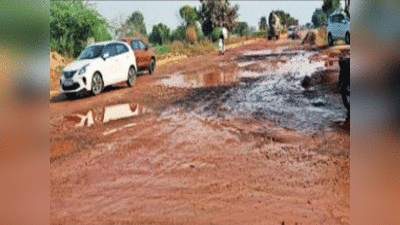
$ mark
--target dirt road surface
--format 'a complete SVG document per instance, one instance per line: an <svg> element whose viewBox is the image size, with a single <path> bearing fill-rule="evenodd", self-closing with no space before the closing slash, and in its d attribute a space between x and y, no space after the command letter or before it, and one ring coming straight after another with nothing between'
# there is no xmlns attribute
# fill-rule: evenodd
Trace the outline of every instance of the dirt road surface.
<svg viewBox="0 0 400 225"><path fill-rule="evenodd" d="M311 51L304 50L298 41L282 39L277 41L260 40L250 44L230 49L222 56L214 53L186 59L180 63L158 66L154 75L144 74L138 77L134 87L130 88L123 84L109 88L97 97L85 95L73 100L57 95L50 99L51 148L50 152L51 206L50 215L52 224L350 224L350 161L349 124L344 121L346 112L337 89L338 68L337 57L341 54L349 54L349 47L344 46L336 49L318 48Z"/></svg>

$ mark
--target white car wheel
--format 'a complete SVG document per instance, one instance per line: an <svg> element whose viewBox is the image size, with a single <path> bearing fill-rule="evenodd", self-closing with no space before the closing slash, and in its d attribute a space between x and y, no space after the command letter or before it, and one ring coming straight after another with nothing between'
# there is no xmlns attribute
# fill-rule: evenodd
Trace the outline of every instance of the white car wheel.
<svg viewBox="0 0 400 225"><path fill-rule="evenodd" d="M129 87L132 87L133 86L135 82L137 77L135 69L132 67L131 66L128 72L128 78L127 83Z"/></svg>
<svg viewBox="0 0 400 225"><path fill-rule="evenodd" d="M101 93L103 89L104 84L103 81L103 80L100 74L99 73L95 73L92 78L92 80L91 91L93 95L97 95Z"/></svg>

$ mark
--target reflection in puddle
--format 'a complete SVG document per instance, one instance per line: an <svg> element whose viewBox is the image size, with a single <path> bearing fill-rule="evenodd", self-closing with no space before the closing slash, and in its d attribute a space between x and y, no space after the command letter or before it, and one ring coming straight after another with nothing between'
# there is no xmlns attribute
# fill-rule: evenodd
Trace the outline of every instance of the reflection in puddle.
<svg viewBox="0 0 400 225"><path fill-rule="evenodd" d="M94 124L98 124L109 123L107 122L128 118L138 116L152 111L137 103L127 103L125 104L121 104L109 106L103 108L99 108L91 109L86 113L77 113L73 115L64 117L66 121L75 123L75 127L91 126Z"/></svg>
<svg viewBox="0 0 400 225"><path fill-rule="evenodd" d="M229 84L238 80L236 74L232 73L226 73L218 71L212 71L207 73L196 75L183 75L179 74L173 75L167 78L161 79L160 83L165 86L172 87L182 87L195 88L211 86Z"/></svg>

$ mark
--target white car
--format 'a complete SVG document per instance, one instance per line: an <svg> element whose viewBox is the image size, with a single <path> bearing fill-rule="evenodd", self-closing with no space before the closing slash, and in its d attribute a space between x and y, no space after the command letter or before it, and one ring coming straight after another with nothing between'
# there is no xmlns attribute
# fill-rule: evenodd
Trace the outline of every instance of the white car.
<svg viewBox="0 0 400 225"><path fill-rule="evenodd" d="M334 41L339 40L345 40L346 44L350 44L350 19L344 14L340 12L339 13L335 13L330 16L329 17L327 21L327 33L328 43L331 47L334 43Z"/></svg>
<svg viewBox="0 0 400 225"><path fill-rule="evenodd" d="M103 88L110 85L126 81L129 86L133 86L136 79L136 70L137 72L136 59L134 53L130 47L125 42L117 41L108 41L93 44L86 48L80 55L77 60L66 66L63 70L60 80L61 88L61 92L66 94L68 98L74 97L77 92L84 91L90 91L93 95L97 95L102 92Z"/></svg>
<svg viewBox="0 0 400 225"><path fill-rule="evenodd" d="M288 28L288 38L297 39L295 38L300 38L300 36L299 27L297 26L292 26Z"/></svg>

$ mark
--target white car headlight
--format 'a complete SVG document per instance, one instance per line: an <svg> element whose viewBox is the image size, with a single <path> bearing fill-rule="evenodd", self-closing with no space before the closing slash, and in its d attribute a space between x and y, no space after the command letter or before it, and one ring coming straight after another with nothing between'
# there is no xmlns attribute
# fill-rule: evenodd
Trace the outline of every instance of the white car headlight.
<svg viewBox="0 0 400 225"><path fill-rule="evenodd" d="M83 66L79 71L78 75L81 75L85 73L86 72L86 68L91 64L86 64L88 65Z"/></svg>

